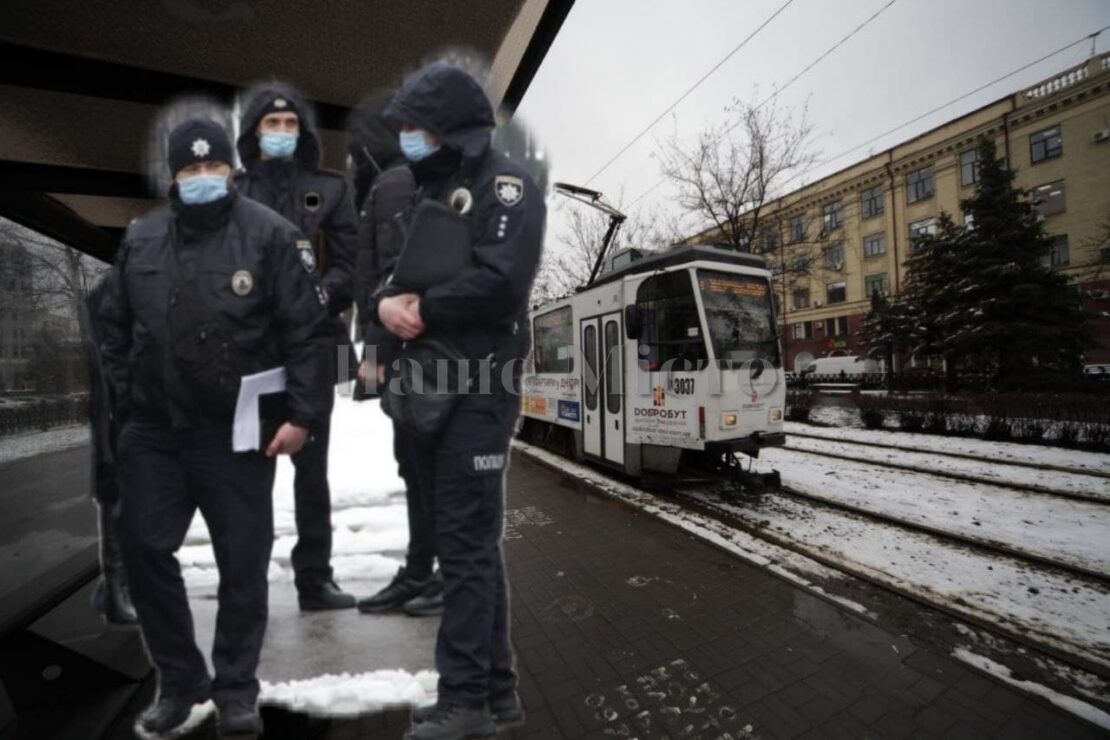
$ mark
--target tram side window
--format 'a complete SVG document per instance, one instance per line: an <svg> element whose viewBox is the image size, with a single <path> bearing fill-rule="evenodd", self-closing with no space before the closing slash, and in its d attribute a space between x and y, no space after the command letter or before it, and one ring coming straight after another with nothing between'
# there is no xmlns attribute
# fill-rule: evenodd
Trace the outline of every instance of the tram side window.
<svg viewBox="0 0 1110 740"><path fill-rule="evenodd" d="M585 394L585 403L588 410L596 410L598 402L598 388L599 384L598 365L597 330L595 326L589 325L584 330L583 339L584 345L583 350L584 360L586 367L583 383Z"/></svg>
<svg viewBox="0 0 1110 740"><path fill-rule="evenodd" d="M637 292L637 303L642 319L639 366L643 370L700 370L708 365L708 356L690 274L684 270L651 276L641 284Z"/></svg>
<svg viewBox="0 0 1110 740"><path fill-rule="evenodd" d="M574 369L573 346L573 331L572 310L569 305L535 317L533 325L535 372L540 373L571 373Z"/></svg>

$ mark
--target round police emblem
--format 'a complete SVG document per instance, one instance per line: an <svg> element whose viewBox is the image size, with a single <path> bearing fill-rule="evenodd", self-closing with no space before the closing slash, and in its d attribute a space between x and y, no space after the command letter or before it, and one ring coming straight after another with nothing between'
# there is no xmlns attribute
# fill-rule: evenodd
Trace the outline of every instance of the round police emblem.
<svg viewBox="0 0 1110 740"><path fill-rule="evenodd" d="M307 211L313 212L319 209L322 204L322 196L316 192L309 192L304 195L303 200L304 206Z"/></svg>
<svg viewBox="0 0 1110 740"><path fill-rule="evenodd" d="M246 270L239 270L232 275L231 283L232 289L235 294L239 296L245 296L251 293L253 289L254 280L252 274Z"/></svg>
<svg viewBox="0 0 1110 740"><path fill-rule="evenodd" d="M277 97L273 102L273 107L281 109L287 107L288 103L285 99L281 97Z"/></svg>
<svg viewBox="0 0 1110 740"><path fill-rule="evenodd" d="M199 138L192 143L191 148L192 153L197 157L200 158L204 157L209 154L211 148L209 142L205 139Z"/></svg>
<svg viewBox="0 0 1110 740"><path fill-rule="evenodd" d="M522 200L524 192L523 180L519 177L508 175L500 175L495 178L494 187L496 197L504 206L513 206Z"/></svg>
<svg viewBox="0 0 1110 740"><path fill-rule="evenodd" d="M310 273L314 272L316 268L316 258L310 242L306 240L299 240L296 244L302 264L305 270Z"/></svg>

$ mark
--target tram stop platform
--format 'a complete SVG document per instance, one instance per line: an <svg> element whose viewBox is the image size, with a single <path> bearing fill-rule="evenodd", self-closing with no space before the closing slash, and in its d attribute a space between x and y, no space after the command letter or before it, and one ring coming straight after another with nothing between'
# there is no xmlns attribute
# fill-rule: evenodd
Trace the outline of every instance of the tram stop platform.
<svg viewBox="0 0 1110 740"><path fill-rule="evenodd" d="M1027 696L903 635L891 633L860 616L707 543L678 528L596 493L579 481L515 451L509 475L504 546L512 597L512 633L527 724L502 735L523 738L770 738L1101 737L1097 729L1043 701ZM400 669L423 677L425 690L434 691L432 657L437 619L362 615L354 611L300 614L292 583L276 583L271 590L270 623L260 671L263 682L301 681L320 675ZM399 738L408 726L408 707L397 706L352 717L322 716L285 705L263 707L266 737L335 738ZM200 645L210 645L215 603L210 593L193 596ZM340 582L347 589L364 596L382 585L383 581ZM188 736L216 737L210 718Z"/></svg>

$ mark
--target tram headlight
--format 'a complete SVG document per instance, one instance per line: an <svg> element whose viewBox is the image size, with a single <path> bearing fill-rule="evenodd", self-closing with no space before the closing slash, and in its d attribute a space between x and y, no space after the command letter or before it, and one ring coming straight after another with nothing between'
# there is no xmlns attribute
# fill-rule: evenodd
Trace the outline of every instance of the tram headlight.
<svg viewBox="0 0 1110 740"><path fill-rule="evenodd" d="M769 409L769 421L772 423L781 423L783 420L783 407L773 407Z"/></svg>
<svg viewBox="0 0 1110 740"><path fill-rule="evenodd" d="M739 415L737 411L726 411L721 414L721 428L729 428L736 427L738 423L738 417Z"/></svg>

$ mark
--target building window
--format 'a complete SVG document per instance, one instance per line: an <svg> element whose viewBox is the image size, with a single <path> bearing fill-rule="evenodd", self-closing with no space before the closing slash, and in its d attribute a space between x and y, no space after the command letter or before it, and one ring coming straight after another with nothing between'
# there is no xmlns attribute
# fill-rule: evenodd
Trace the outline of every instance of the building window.
<svg viewBox="0 0 1110 740"><path fill-rule="evenodd" d="M909 236L912 243L915 238L935 234L935 219L930 217L913 222L909 224Z"/></svg>
<svg viewBox="0 0 1110 740"><path fill-rule="evenodd" d="M1030 157L1033 164L1062 155L1062 137L1059 125L1030 135Z"/></svg>
<svg viewBox="0 0 1110 740"><path fill-rule="evenodd" d="M961 185L966 186L973 185L979 181L979 151L977 147L966 151L960 154L960 167Z"/></svg>
<svg viewBox="0 0 1110 740"><path fill-rule="evenodd" d="M828 304L843 302L846 300L846 284L843 280L837 282L827 284L826 288L827 302Z"/></svg>
<svg viewBox="0 0 1110 740"><path fill-rule="evenodd" d="M913 203L931 197L934 193L934 184L932 168L923 168L906 174L907 203Z"/></svg>
<svg viewBox="0 0 1110 740"><path fill-rule="evenodd" d="M1061 213L1066 210L1064 181L1061 180L1034 188L1032 194L1034 207L1040 215L1045 217Z"/></svg>
<svg viewBox="0 0 1110 740"><path fill-rule="evenodd" d="M825 231L830 231L839 228L843 225L843 202L838 200L832 203L825 204L823 207L823 227Z"/></svg>
<svg viewBox="0 0 1110 740"><path fill-rule="evenodd" d="M843 243L838 243L825 247L823 251L825 268L833 270L838 270L842 268L844 260Z"/></svg>
<svg viewBox="0 0 1110 740"><path fill-rule="evenodd" d="M1047 267L1058 267L1067 266L1070 262L1070 254L1067 234L1053 237L1049 251L1042 259L1042 263Z"/></svg>
<svg viewBox="0 0 1110 740"><path fill-rule="evenodd" d="M826 336L832 337L837 336L844 336L848 334L848 322L846 316L830 318L825 320L825 330Z"/></svg>
<svg viewBox="0 0 1110 740"><path fill-rule="evenodd" d="M789 224L790 237L791 243L797 243L803 241L805 237L805 216L801 215L790 219Z"/></svg>
<svg viewBox="0 0 1110 740"><path fill-rule="evenodd" d="M793 325L793 339L807 339L812 338L811 322L800 322Z"/></svg>
<svg viewBox="0 0 1110 740"><path fill-rule="evenodd" d="M791 272L798 274L805 274L809 270L811 261L809 256L805 255L796 255L791 262Z"/></svg>
<svg viewBox="0 0 1110 740"><path fill-rule="evenodd" d="M810 303L810 292L808 288L803 289L797 289L792 292L793 310L801 310L809 307Z"/></svg>
<svg viewBox="0 0 1110 740"><path fill-rule="evenodd" d="M878 256L885 253L885 232L880 232L869 236L865 236L863 240L863 249L865 258Z"/></svg>
<svg viewBox="0 0 1110 740"><path fill-rule="evenodd" d="M535 318L533 324L534 350L533 357L536 373L570 373L574 370L573 351L573 339L574 333L572 311L570 305L540 315Z"/></svg>
<svg viewBox="0 0 1110 740"><path fill-rule="evenodd" d="M864 282L865 296L869 299L877 292L882 296L888 295L889 291L889 282L887 273L884 272L865 276Z"/></svg>
<svg viewBox="0 0 1110 740"><path fill-rule="evenodd" d="M764 227L762 230L762 245L764 253L770 253L775 251L778 246L778 230L774 227Z"/></svg>
<svg viewBox="0 0 1110 740"><path fill-rule="evenodd" d="M867 219L882 214L884 209L884 204L883 189L881 185L862 192L860 199L860 206L862 218Z"/></svg>

